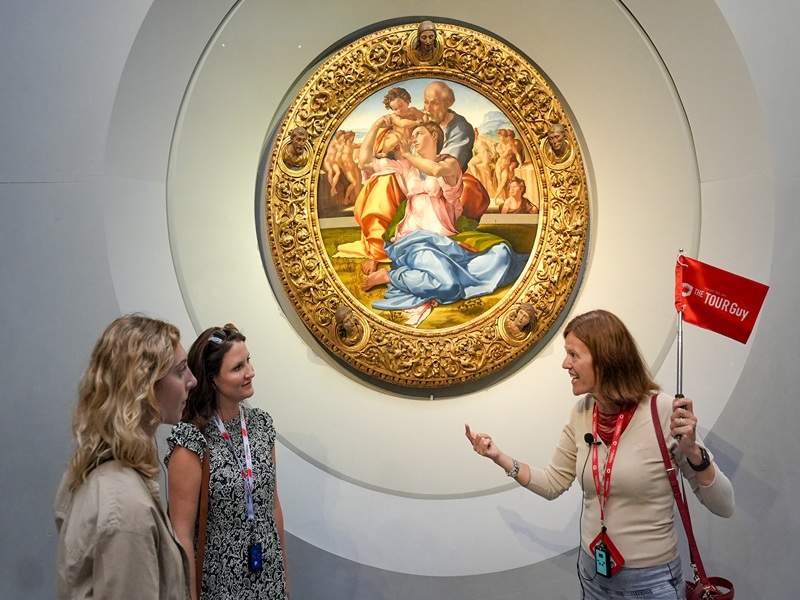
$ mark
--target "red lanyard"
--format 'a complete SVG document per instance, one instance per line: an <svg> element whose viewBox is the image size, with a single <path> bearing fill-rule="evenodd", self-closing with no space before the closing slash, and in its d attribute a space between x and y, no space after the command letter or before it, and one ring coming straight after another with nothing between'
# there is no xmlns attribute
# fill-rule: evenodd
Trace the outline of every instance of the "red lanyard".
<svg viewBox="0 0 800 600"><path fill-rule="evenodd" d="M600 518L602 530L605 530L605 508L610 490L612 469L618 448L620 438L623 431L632 418L635 409L621 411L618 416L611 444L605 466L604 477L601 492L601 487L598 456L599 452L597 443L592 445L592 473L595 485L597 495L600 506ZM595 440L599 440L598 431L598 408L596 403L593 408L592 423L592 432Z"/></svg>

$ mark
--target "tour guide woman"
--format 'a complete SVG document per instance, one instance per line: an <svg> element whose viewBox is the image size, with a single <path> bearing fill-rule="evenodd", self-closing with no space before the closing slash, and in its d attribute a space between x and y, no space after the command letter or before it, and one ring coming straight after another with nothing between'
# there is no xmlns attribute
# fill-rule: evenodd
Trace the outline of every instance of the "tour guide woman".
<svg viewBox="0 0 800 600"><path fill-rule="evenodd" d="M568 489L578 474L584 491L578 573L584 598L685 598L673 513L673 498L656 437L650 409L650 397L660 389L652 380L629 331L615 315L600 309L573 318L564 330L566 355L562 367L570 373L573 395L584 395L572 410L549 466L543 469L533 468L503 453L487 433L472 433L467 424L466 435L476 452L493 460L520 484L546 499L553 499ZM659 398L656 406L673 461L687 479L699 501L716 514L725 517L731 516L734 506L733 487L696 436L697 420L689 398ZM608 573L602 558L610 557Z"/></svg>

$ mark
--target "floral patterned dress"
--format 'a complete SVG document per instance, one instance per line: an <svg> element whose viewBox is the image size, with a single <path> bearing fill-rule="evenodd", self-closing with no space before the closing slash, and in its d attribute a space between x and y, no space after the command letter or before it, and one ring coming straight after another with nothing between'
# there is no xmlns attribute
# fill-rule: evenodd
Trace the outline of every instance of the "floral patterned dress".
<svg viewBox="0 0 800 600"><path fill-rule="evenodd" d="M207 600L247 599L282 600L286 598L283 563L280 542L273 516L273 505L276 472L271 457L276 436L271 417L260 409L245 407L244 411L251 447L253 466L255 523L248 523L243 479L236 459L213 422L209 423L202 432L190 423L178 423L168 438L169 453L165 459L166 464L176 446L187 448L202 458L207 444L210 448L210 473L206 547L204 559L201 598ZM238 414L224 423L240 459L245 461ZM248 568L248 547L254 541L260 541L263 549L263 571L251 573Z"/></svg>

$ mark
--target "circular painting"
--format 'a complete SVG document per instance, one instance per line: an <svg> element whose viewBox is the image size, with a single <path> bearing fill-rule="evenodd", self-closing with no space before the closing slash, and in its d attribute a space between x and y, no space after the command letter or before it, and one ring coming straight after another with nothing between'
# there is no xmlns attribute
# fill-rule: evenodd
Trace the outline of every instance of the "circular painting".
<svg viewBox="0 0 800 600"><path fill-rule="evenodd" d="M264 178L264 212L269 243L267 250L291 302L310 331L331 352L368 377L408 388L441 388L462 384L501 370L550 333L578 283L588 235L589 202L585 169L572 122L550 84L530 61L495 37L461 26L426 21L385 28L365 36L332 53L317 66L290 105L270 145Z"/></svg>

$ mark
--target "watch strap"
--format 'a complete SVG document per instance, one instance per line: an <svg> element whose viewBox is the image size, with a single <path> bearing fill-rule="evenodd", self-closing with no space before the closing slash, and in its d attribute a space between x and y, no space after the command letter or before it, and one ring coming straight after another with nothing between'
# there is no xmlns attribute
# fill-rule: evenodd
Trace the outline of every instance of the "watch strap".
<svg viewBox="0 0 800 600"><path fill-rule="evenodd" d="M700 446L699 447L701 455L701 462L696 465L687 458L687 462L691 469L697 472L705 471L711 464L710 459L708 453L704 447Z"/></svg>

